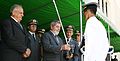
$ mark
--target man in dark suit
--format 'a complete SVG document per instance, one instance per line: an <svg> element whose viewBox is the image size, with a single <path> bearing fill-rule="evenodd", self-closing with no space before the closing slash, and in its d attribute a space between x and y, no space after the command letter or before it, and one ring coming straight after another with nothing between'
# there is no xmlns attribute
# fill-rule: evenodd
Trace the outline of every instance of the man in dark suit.
<svg viewBox="0 0 120 61"><path fill-rule="evenodd" d="M40 48L39 44L39 40L35 33L37 28L37 21L35 19L31 19L28 23L28 27L29 31L28 34L29 38L28 36L29 39L28 39L30 43L28 44L30 44L29 47L30 48L32 53L31 54L29 58L28 57L28 61L40 61L40 49L38 48Z"/></svg>
<svg viewBox="0 0 120 61"><path fill-rule="evenodd" d="M43 61L62 61L63 57L63 55L62 51L65 50L70 50L70 48L71 50L70 45L65 44L64 46L62 40L58 35L59 34L61 25L59 21L54 21L52 22L51 23L50 28L52 29L48 32L44 33L42 40L43 47L44 51L43 50L44 55L43 53L44 56Z"/></svg>
<svg viewBox="0 0 120 61"><path fill-rule="evenodd" d="M12 6L10 11L11 15L10 19L2 21L1 24L1 38L2 40L0 45L1 55L0 53L1 57L0 61L23 61L28 57L30 56L31 52L31 51L27 46L27 42L26 38L27 40L26 32L24 28L20 23L22 19L23 15L24 16L23 12L24 14L22 6L16 4Z"/></svg>
<svg viewBox="0 0 120 61"><path fill-rule="evenodd" d="M66 44L67 43L71 46L71 50L69 51L64 51L64 55L65 61L78 61L79 52L78 51L79 47L78 49L77 42L75 41L76 40L72 38L73 32L73 26L69 25L66 27L66 32L67 40Z"/></svg>

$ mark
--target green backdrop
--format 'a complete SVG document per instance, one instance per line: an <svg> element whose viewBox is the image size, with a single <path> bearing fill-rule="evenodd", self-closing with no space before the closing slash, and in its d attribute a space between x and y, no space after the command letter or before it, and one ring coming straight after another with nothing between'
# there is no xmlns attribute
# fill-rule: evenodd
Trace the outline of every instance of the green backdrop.
<svg viewBox="0 0 120 61"><path fill-rule="evenodd" d="M1 0L0 3L0 20L3 20L9 18L10 14L9 16L10 7L15 4L19 4L23 6L25 12L24 15L22 22L22 25L23 23L26 27L28 21L31 19L36 19L38 22L38 27L41 28L46 28L44 29L49 30L49 26L51 21L58 19L54 5L52 1L53 0ZM64 28L67 25L73 25L76 31L77 30L81 30L79 29L80 27L80 0L55 0L60 14ZM119 51L120 51L120 41L119 43L120 37L111 29L110 28L111 40L111 45L114 46L116 52ZM101 18L99 18L105 26L107 30L108 25L105 23L104 22ZM83 32L85 27L85 21L83 16Z"/></svg>

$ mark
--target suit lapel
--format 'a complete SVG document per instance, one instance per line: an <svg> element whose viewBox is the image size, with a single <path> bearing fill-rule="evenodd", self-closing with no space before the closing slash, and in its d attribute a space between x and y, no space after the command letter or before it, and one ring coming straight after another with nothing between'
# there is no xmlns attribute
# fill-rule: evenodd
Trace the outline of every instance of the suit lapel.
<svg viewBox="0 0 120 61"><path fill-rule="evenodd" d="M62 45L62 41L60 37L58 36L59 41L59 45Z"/></svg>
<svg viewBox="0 0 120 61"><path fill-rule="evenodd" d="M30 39L30 41L33 41L33 39L32 35L28 32Z"/></svg>
<svg viewBox="0 0 120 61"><path fill-rule="evenodd" d="M23 30L17 22L14 22L16 21L11 18L12 24L12 25L16 25L20 31L21 30L24 34L26 34L24 30L25 30L23 26Z"/></svg>
<svg viewBox="0 0 120 61"><path fill-rule="evenodd" d="M51 31L49 31L50 35L53 35L51 37L53 38L55 43L58 45L59 45L54 35Z"/></svg>

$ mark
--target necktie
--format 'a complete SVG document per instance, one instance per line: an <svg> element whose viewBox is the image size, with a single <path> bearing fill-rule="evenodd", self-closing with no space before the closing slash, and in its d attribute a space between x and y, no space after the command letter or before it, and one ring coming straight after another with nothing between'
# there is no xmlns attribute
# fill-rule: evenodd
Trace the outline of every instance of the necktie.
<svg viewBox="0 0 120 61"><path fill-rule="evenodd" d="M59 40L57 36L55 36L57 42L59 45Z"/></svg>
<svg viewBox="0 0 120 61"><path fill-rule="evenodd" d="M32 34L34 41L36 41L35 34Z"/></svg>
<svg viewBox="0 0 120 61"><path fill-rule="evenodd" d="M18 23L21 28L22 29L23 29L22 25L19 23Z"/></svg>

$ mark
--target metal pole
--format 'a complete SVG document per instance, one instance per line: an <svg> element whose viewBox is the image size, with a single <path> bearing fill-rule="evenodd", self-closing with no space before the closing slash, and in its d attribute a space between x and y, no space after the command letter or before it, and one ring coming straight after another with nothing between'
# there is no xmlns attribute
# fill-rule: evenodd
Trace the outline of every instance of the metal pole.
<svg viewBox="0 0 120 61"><path fill-rule="evenodd" d="M58 18L61 24L62 29L65 39L66 43L68 44L66 35L64 29L61 19L59 12L57 8L57 6L55 0L53 0L54 5L58 16Z"/></svg>
<svg viewBox="0 0 120 61"><path fill-rule="evenodd" d="M81 42L82 40L82 32L83 34L82 29L82 25L83 27L82 22L82 0L80 0L80 26L81 38Z"/></svg>
<svg viewBox="0 0 120 61"><path fill-rule="evenodd" d="M110 26L108 24L108 33L109 45L110 43Z"/></svg>
<svg viewBox="0 0 120 61"><path fill-rule="evenodd" d="M82 37L83 39L82 33L83 35L82 26L83 28L82 21L82 0L80 0L80 15L79 13L80 17L80 26L81 38L81 43L82 41ZM81 61L84 61L84 52L81 56Z"/></svg>

